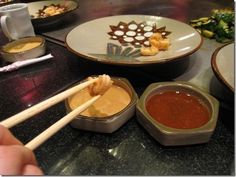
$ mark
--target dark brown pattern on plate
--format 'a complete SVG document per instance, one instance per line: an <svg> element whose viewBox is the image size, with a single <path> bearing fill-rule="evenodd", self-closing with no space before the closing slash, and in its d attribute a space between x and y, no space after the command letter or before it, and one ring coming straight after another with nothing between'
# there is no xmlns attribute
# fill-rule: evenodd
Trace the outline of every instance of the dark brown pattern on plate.
<svg viewBox="0 0 236 177"><path fill-rule="evenodd" d="M128 23L122 22L118 22L120 23L116 26L110 25L110 27L112 31L107 33L111 36L110 39L113 40L118 40L121 45L125 45L130 44L136 47L140 47L143 46L147 47L150 46L148 39L152 36L153 33L161 33L163 38L165 38L171 33L170 31L166 31L166 26L165 26L158 28L157 28L156 24L152 25L147 24L146 22L137 23L134 21L132 21Z"/></svg>

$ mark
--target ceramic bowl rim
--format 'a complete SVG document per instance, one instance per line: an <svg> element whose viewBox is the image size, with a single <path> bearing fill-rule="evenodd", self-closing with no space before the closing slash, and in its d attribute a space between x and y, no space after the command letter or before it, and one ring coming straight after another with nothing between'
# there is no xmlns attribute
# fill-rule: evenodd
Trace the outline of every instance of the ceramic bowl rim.
<svg viewBox="0 0 236 177"><path fill-rule="evenodd" d="M94 121L103 122L107 121L111 121L115 119L120 116L127 111L132 107L135 106L138 100L138 98L137 94L134 89L130 82L126 78L120 77L111 76L111 79L117 80L122 82L128 86L132 94L131 96L131 100L130 102L125 108L118 112L112 115L103 117L103 118L94 117L90 117L79 115L73 120L80 119ZM71 109L68 102L68 99L65 100L67 110L70 110L71 112ZM91 77L96 77L99 75L91 75ZM78 83L81 83L85 81L85 79L80 82Z"/></svg>
<svg viewBox="0 0 236 177"><path fill-rule="evenodd" d="M2 46L0 50L1 50L1 53L9 55L15 55L24 54L32 51L33 50L43 47L44 47L46 42L44 37L37 35L35 36L31 36L18 39L10 42ZM20 52L8 52L4 50L6 49L3 49L9 45L16 43L20 43L18 42L23 41L30 39L37 39L37 38L42 40L40 44L40 45L30 49Z"/></svg>
<svg viewBox="0 0 236 177"><path fill-rule="evenodd" d="M227 43L220 47L215 50L211 57L211 65L213 69L213 71L215 75L222 84L227 87L230 91L234 93L235 88L232 87L226 80L222 75L219 70L219 69L217 65L217 56L222 49L229 46L229 45L233 45L235 46L234 42L230 42L228 43Z"/></svg>
<svg viewBox="0 0 236 177"><path fill-rule="evenodd" d="M213 131L215 128L218 117L219 106L219 102L215 98L199 88L193 84L183 81L178 81L174 82L160 82L154 83L149 85L141 96L136 106L138 110L142 113L144 117L158 129L162 132L166 134L190 134L200 132L205 132ZM212 113L208 122L201 126L196 128L184 129L179 129L166 126L154 120L149 114L146 109L145 103L148 96L156 90L160 88L163 88L167 86L174 86L179 87L186 88L194 92L199 94L205 98L209 103L212 110Z"/></svg>

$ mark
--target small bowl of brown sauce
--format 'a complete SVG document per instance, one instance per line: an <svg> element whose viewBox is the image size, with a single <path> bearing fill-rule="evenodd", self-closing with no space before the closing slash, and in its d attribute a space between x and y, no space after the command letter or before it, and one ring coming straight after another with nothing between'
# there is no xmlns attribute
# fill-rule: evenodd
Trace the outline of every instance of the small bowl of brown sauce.
<svg viewBox="0 0 236 177"><path fill-rule="evenodd" d="M134 116L135 112L135 107L138 97L135 91L130 83L127 79L123 78L115 77L110 77L113 82L111 87L91 106L86 110L81 113L70 123L72 127L83 130L98 132L105 133L112 133L118 129L124 124L132 117ZM92 97L89 92L89 88L86 88L69 97L66 102L67 113L75 109L81 105Z"/></svg>
<svg viewBox="0 0 236 177"><path fill-rule="evenodd" d="M0 52L4 60L8 62L12 62L21 61L38 57L45 54L46 50L45 44L45 40L43 37L39 36L34 36L32 37L27 37L16 40L9 43L1 47Z"/></svg>
<svg viewBox="0 0 236 177"><path fill-rule="evenodd" d="M204 143L208 142L215 129L218 118L219 102L213 97L199 88L192 84L187 82L161 82L157 83L154 83L147 87L147 88L142 95L136 106L137 116L138 122L161 144L167 146L186 145Z"/></svg>

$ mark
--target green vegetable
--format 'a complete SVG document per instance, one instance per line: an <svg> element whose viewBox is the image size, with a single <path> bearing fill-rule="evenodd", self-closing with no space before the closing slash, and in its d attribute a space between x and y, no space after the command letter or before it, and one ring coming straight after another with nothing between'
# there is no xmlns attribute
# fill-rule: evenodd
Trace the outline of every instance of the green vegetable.
<svg viewBox="0 0 236 177"><path fill-rule="evenodd" d="M208 38L215 38L217 42L222 42L220 43L228 42L234 40L234 11L233 11L229 9L216 9L212 11L212 15L209 17L202 17L198 19L195 19L190 21L190 25L200 31L202 35Z"/></svg>
<svg viewBox="0 0 236 177"><path fill-rule="evenodd" d="M220 10L216 9L214 10L213 11L213 17L218 21L222 20L227 23L232 23L230 22L234 21L234 12L232 10L226 9Z"/></svg>
<svg viewBox="0 0 236 177"><path fill-rule="evenodd" d="M215 33L211 31L206 30L202 30L202 34L206 37L208 38L212 38L213 37Z"/></svg>

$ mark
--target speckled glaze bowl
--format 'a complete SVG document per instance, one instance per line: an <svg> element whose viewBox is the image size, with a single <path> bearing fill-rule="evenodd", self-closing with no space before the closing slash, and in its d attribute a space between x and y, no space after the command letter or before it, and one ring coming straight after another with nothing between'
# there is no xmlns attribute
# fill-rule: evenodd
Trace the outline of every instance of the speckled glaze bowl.
<svg viewBox="0 0 236 177"><path fill-rule="evenodd" d="M12 62L21 61L38 57L45 54L46 50L46 47L45 40L43 37L39 36L35 36L33 37L27 37L16 40L5 45L1 47L0 52L4 60L8 62ZM25 43L28 42L39 42L40 44L40 45L31 49L20 52L16 52L12 53L8 52L8 49L18 45L21 44Z"/></svg>
<svg viewBox="0 0 236 177"><path fill-rule="evenodd" d="M149 133L152 136L161 144L167 146L186 145L204 143L208 142L211 136L215 129L218 118L219 102L213 97L207 93L206 93L194 85L187 82L160 82L158 83L154 83L147 87L136 106L137 120ZM185 129L172 128L165 125L159 122L153 118L148 112L146 108L147 101L154 95L164 91L182 91L186 93L190 94L198 98L207 108L210 116L208 122L201 126L197 128Z"/></svg>
<svg viewBox="0 0 236 177"><path fill-rule="evenodd" d="M88 117L80 115L79 115L69 124L73 127L78 129L97 132L106 133L111 133L117 130L133 116L134 116L135 112L135 106L137 102L138 98L137 94L128 80L124 78L112 77L111 77L113 84L117 85L121 87L126 90L129 95L130 95L131 99L130 103L122 110L119 112L113 115L100 118L96 117ZM66 100L66 104L67 112L69 112L73 109L69 106L70 97Z"/></svg>

